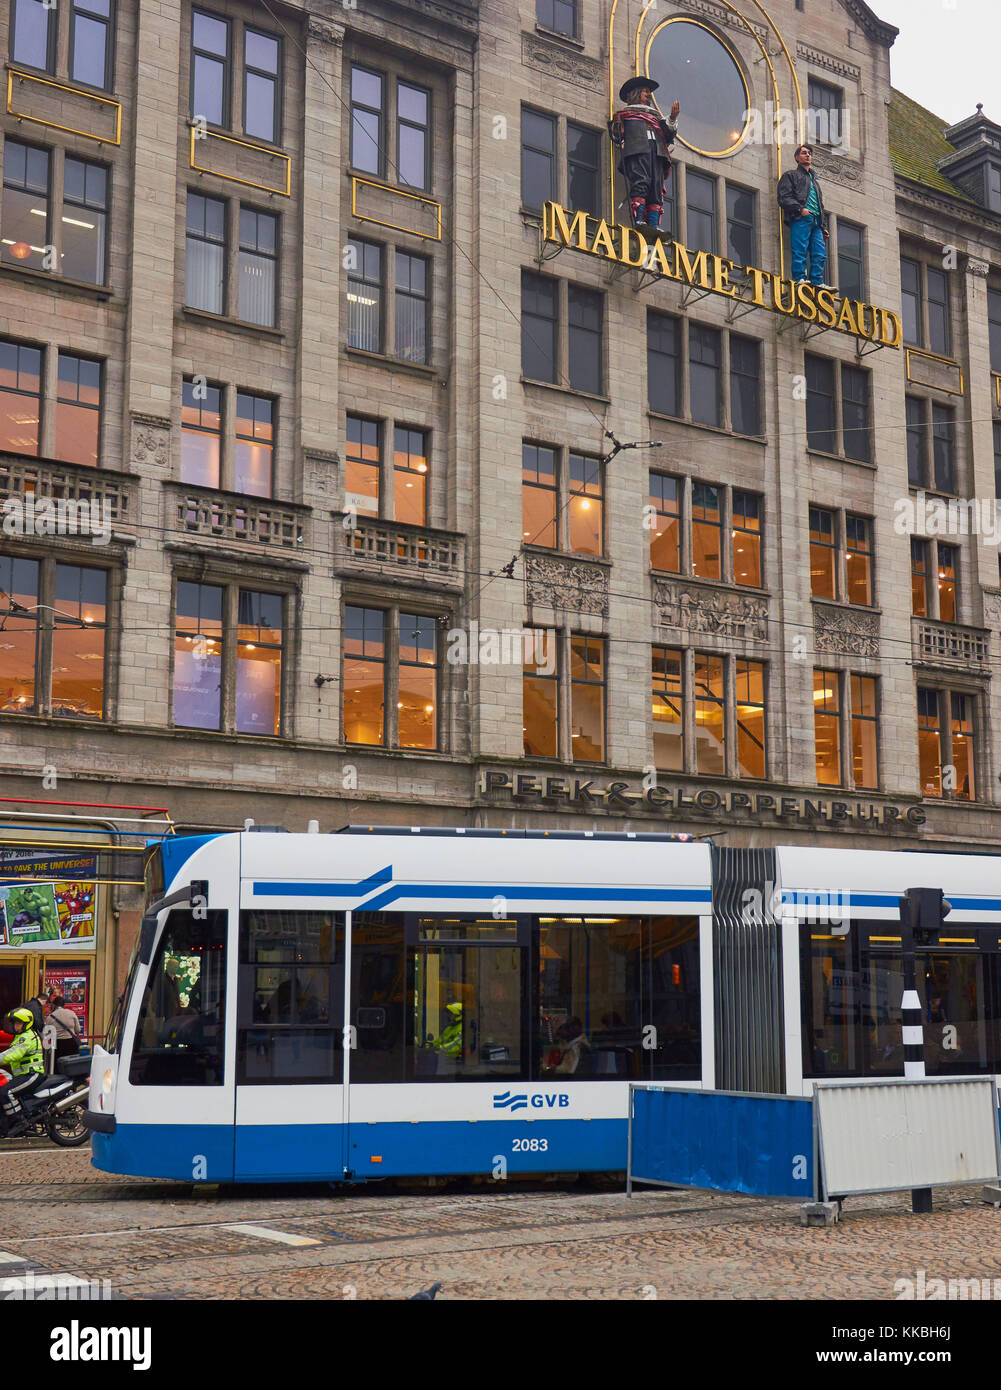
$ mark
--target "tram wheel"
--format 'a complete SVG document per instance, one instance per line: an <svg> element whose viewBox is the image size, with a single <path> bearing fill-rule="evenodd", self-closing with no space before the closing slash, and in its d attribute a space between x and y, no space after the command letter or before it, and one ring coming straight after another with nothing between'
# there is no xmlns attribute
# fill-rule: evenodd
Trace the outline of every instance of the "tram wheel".
<svg viewBox="0 0 1001 1390"><path fill-rule="evenodd" d="M47 1132L53 1142L62 1147L72 1147L82 1145L89 1137L89 1132L84 1122L83 1106L76 1106L51 1120L47 1123Z"/></svg>

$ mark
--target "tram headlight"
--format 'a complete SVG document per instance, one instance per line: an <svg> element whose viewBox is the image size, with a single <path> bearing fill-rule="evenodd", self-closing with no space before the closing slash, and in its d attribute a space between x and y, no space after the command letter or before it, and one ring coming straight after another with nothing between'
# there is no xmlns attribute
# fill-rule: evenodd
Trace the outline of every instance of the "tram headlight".
<svg viewBox="0 0 1001 1390"><path fill-rule="evenodd" d="M105 1095L109 1095L112 1089L114 1077L112 1072L109 1068L104 1074L102 1087Z"/></svg>

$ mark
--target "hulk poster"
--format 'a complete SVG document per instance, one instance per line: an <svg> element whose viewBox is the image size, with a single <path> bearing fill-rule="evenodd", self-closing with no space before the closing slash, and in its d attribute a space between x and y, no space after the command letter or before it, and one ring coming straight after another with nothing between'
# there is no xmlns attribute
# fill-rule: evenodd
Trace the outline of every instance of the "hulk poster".
<svg viewBox="0 0 1001 1390"><path fill-rule="evenodd" d="M76 946L93 946L95 937L96 856L43 854L5 849L0 851L0 948L16 949L72 943Z"/></svg>

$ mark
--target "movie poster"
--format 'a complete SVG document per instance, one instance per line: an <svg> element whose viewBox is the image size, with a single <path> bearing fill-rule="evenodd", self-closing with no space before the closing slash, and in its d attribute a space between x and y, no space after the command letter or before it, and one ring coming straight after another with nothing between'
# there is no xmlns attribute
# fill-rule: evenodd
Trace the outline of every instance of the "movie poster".
<svg viewBox="0 0 1001 1390"><path fill-rule="evenodd" d="M89 997L89 988L90 966L88 962L74 962L63 965L55 965L47 964L45 969L44 990L47 996L54 993L63 997L65 1007L77 1015L80 1021L81 1035L86 1034Z"/></svg>
<svg viewBox="0 0 1001 1390"><path fill-rule="evenodd" d="M77 946L93 947L96 935L96 855L82 856L32 853L3 848L0 852L0 947L15 949L71 943Z"/></svg>

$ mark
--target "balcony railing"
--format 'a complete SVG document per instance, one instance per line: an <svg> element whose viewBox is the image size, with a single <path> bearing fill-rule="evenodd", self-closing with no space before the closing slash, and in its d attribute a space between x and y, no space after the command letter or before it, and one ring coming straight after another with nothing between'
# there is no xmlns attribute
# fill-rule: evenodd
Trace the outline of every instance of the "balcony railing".
<svg viewBox="0 0 1001 1390"><path fill-rule="evenodd" d="M95 504L114 526L135 524L138 507L136 485L131 478L91 467L0 454L0 500L32 493L38 498L48 498Z"/></svg>
<svg viewBox="0 0 1001 1390"><path fill-rule="evenodd" d="M969 668L986 669L989 662L989 632L982 629L925 619L913 619L913 652L915 661L927 664L958 666Z"/></svg>
<svg viewBox="0 0 1001 1390"><path fill-rule="evenodd" d="M340 569L349 572L362 571L397 578L415 577L451 588L461 588L464 579L465 545L463 535L452 532L354 516L350 518L352 525L345 525L345 514L335 514L336 529L340 537Z"/></svg>
<svg viewBox="0 0 1001 1390"><path fill-rule="evenodd" d="M168 483L166 487L168 529L193 536L225 540L255 547L270 547L290 551L304 551L307 544L305 529L310 509L298 505L255 498L182 484Z"/></svg>

